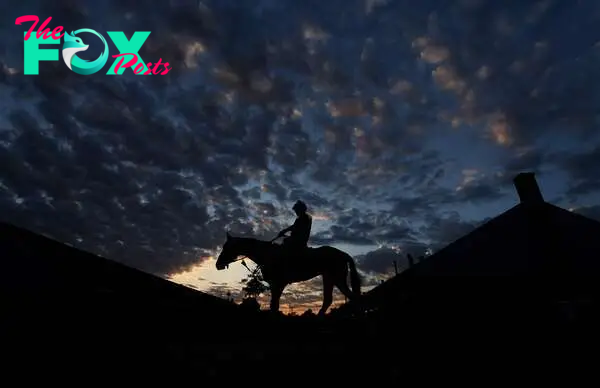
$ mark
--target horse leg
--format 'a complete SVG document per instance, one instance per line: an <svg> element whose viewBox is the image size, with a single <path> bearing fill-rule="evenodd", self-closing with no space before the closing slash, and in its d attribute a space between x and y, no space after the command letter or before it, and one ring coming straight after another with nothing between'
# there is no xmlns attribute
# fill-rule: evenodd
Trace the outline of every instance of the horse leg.
<svg viewBox="0 0 600 388"><path fill-rule="evenodd" d="M321 308L318 314L319 316L323 316L332 303L333 299L333 290L334 284L332 280L329 275L323 274L322 278L323 280L323 303Z"/></svg>
<svg viewBox="0 0 600 388"><path fill-rule="evenodd" d="M348 300L352 300L355 296L352 292L350 288L347 283L347 276L348 272L346 267L344 265L344 268L335 274L334 284L342 293Z"/></svg>
<svg viewBox="0 0 600 388"><path fill-rule="evenodd" d="M336 282L335 286L339 289L342 294L349 300L353 300L355 295L352 292L347 284L345 279L343 279L343 280Z"/></svg>
<svg viewBox="0 0 600 388"><path fill-rule="evenodd" d="M286 286L276 285L271 285L271 294L270 311L273 312L277 312L279 311L280 299L282 294L285 287Z"/></svg>

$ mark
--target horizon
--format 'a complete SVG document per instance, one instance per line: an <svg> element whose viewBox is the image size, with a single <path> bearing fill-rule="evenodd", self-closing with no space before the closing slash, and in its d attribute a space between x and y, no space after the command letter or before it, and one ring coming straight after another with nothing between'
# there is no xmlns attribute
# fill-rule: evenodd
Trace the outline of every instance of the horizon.
<svg viewBox="0 0 600 388"><path fill-rule="evenodd" d="M22 1L5 11L8 22L1 26L0 77L0 156L4 168L0 178L0 220L206 293L224 298L229 291L240 302L243 277L249 272L238 262L219 272L213 265L228 231L235 235L269 240L295 220L291 207L298 198L306 202L313 217L310 246L332 245L349 253L356 259L367 290L394 275L394 259L404 271L408 252L415 257L438 250L520 202L511 179L519 172L533 171L546 202L600 221L600 94L593 81L600 76L600 31L597 27L600 4L589 2L570 3L547 0L507 5L485 0L427 1L358 0L320 2L283 0L258 0L241 4L233 0L150 2L47 2ZM166 75L136 76L130 68L117 78L101 73L84 76L73 73L61 61L40 61L40 75L23 75L23 33L30 25L15 26L13 21L21 15L39 15L40 21L53 17L48 27L64 26L67 31L89 28L103 34L107 31L152 31L139 53L148 63L160 57L173 67ZM283 311L319 310L321 285L317 279L286 288L280 305ZM80 58L94 60L101 50L91 46ZM336 288L333 309L345 300ZM268 304L265 294L259 299L264 309Z"/></svg>

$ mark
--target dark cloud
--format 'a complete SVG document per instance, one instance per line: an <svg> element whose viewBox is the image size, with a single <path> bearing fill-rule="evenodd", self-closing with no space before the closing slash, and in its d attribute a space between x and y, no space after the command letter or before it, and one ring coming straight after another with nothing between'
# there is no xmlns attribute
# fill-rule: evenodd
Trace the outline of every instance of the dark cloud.
<svg viewBox="0 0 600 388"><path fill-rule="evenodd" d="M24 28L8 23L0 27L0 96L4 108L0 118L0 218L159 275L183 271L201 262L223 243L224 230L269 239L292 215L289 208L296 199L304 200L315 215L325 215L328 221L316 220L311 245L347 243L364 247L388 246L419 255L427 247L438 248L467 233L514 194L512 180L521 170L533 171L572 203L585 195L590 214L594 214L594 197L600 189L597 147L593 149L600 97L596 90L600 34L596 27L597 6L592 2L418 1L343 0L321 1L146 1L76 2L21 1L5 12L9 20L25 14L52 15L51 27L62 25L71 30L87 27L98 30L153 31L139 53L145 61L168 60L174 69L166 76L77 76L61 62L42 62L39 76L23 76L23 41L17 37ZM367 255L365 271L382 274L390 251L375 251ZM557 165L569 178L556 177Z"/></svg>
<svg viewBox="0 0 600 388"><path fill-rule="evenodd" d="M503 177L514 177L519 173L525 171L533 172L539 174L543 165L551 160L551 157L538 148L529 148L531 149L518 150L509 160L506 164L503 173Z"/></svg>
<svg viewBox="0 0 600 388"><path fill-rule="evenodd" d="M574 212L575 212L600 222L600 205L595 205L593 206L581 207L574 210Z"/></svg>
<svg viewBox="0 0 600 388"><path fill-rule="evenodd" d="M589 180L582 180L575 183L571 186L567 192L567 196L568 195L572 196L572 198L576 199L580 196L592 193L598 193L600 190L600 180L596 179L591 179Z"/></svg>
<svg viewBox="0 0 600 388"><path fill-rule="evenodd" d="M600 166L598 162L600 159L600 145L582 152L563 154L555 158L559 166L568 173L571 179L569 187L566 194L574 199L578 199L579 197L600 191Z"/></svg>
<svg viewBox="0 0 600 388"><path fill-rule="evenodd" d="M486 1L472 2L449 2L429 15L428 31L421 42L421 54L437 66L438 81L459 97L461 104L461 115L465 121L481 120L489 126L490 134L503 143L531 144L550 131L564 131L571 136L589 136L594 132L599 96L591 81L598 76L600 70L595 65L600 34L595 26L597 10L592 2L571 3L555 1L515 2L508 4ZM574 26L567 21L577 17L578 23ZM557 28L561 24L570 28Z"/></svg>
<svg viewBox="0 0 600 388"><path fill-rule="evenodd" d="M395 269L394 266L395 261L399 271L401 271L409 267L409 262L407 256L399 253L391 248L381 248L370 252L357 258L359 262L359 268L367 273L384 274L393 274Z"/></svg>
<svg viewBox="0 0 600 388"><path fill-rule="evenodd" d="M337 243L347 243L357 245L372 245L376 242L370 237L369 237L367 232L361 230L345 228L334 224L328 231L316 233L311 239L311 243L318 245L329 245Z"/></svg>
<svg viewBox="0 0 600 388"><path fill-rule="evenodd" d="M442 248L469 233L490 219L485 219L475 222L463 220L457 212L450 212L440 215L431 215L425 218L425 225L421 230L422 234L431 242L430 247L434 252Z"/></svg>
<svg viewBox="0 0 600 388"><path fill-rule="evenodd" d="M457 195L450 199L450 201L465 202L488 202L504 197L499 188L493 182L477 181L475 183L467 184L459 190Z"/></svg>

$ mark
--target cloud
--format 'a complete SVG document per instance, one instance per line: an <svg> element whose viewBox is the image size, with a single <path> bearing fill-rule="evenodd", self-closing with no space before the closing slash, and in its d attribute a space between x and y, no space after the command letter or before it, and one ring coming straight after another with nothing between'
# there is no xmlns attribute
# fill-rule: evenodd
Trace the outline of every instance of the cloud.
<svg viewBox="0 0 600 388"><path fill-rule="evenodd" d="M381 274L387 274L394 273L394 262L396 262L399 272L409 267L408 260L406 256L399 253L395 250L390 248L381 248L370 252L358 258L360 269L368 273Z"/></svg>
<svg viewBox="0 0 600 388"><path fill-rule="evenodd" d="M488 217L478 221L469 221L463 220L457 212L448 212L447 214L439 215L431 215L426 218L425 226L422 227L421 231L431 243L430 246L433 251L436 251L455 241L474 230L481 225L489 220Z"/></svg>
<svg viewBox="0 0 600 388"><path fill-rule="evenodd" d="M270 239L278 228L291 222L290 205L301 198L316 216L311 245L348 243L358 250L375 249L365 264L370 272L380 275L389 259L375 247L389 247L405 253L445 245L469 231L513 197L512 178L523 170L533 171L573 202L585 196L588 207L596 206L592 198L599 190L595 133L600 98L591 80L598 79L596 7L592 2L524 2L508 5L488 1L420 2L370 0L313 2L282 1L174 1L157 4L149 1L65 2L23 1L11 8L8 19L26 14L53 15L51 25L99 30L152 31L140 52L145 61L168 60L174 69L166 76L76 76L61 61L41 63L39 76L23 76L23 42L16 38L23 27L2 25L0 93L4 108L0 118L0 218L161 276L184 271L218 252L225 232ZM568 178L556 178L556 165ZM304 289L312 300L319 295Z"/></svg>
<svg viewBox="0 0 600 388"><path fill-rule="evenodd" d="M557 164L570 175L570 186L567 191L567 195L575 199L593 193L597 193L600 189L600 168L597 162L600 157L600 146L596 146L579 153L564 153L557 157Z"/></svg>
<svg viewBox="0 0 600 388"><path fill-rule="evenodd" d="M455 2L444 5L429 15L428 32L421 38L419 48L423 57L435 66L434 75L441 87L455 94L460 104L460 120L466 122L479 122L487 125L490 138L503 145L533 144L545 133L566 131L572 136L589 136L595 128L595 111L600 101L595 89L588 81L598 75L599 69L593 65L597 52L598 34L593 32L595 6L590 3L569 4L555 1L538 1L510 5L488 2ZM576 26L566 30L555 27L566 23L573 16L581 22Z"/></svg>
<svg viewBox="0 0 600 388"><path fill-rule="evenodd" d="M503 196L498 187L492 183L483 181L475 181L477 182L466 184L465 186L459 187L456 197L452 198L451 201L468 202L489 202L501 198Z"/></svg>
<svg viewBox="0 0 600 388"><path fill-rule="evenodd" d="M574 213L575 212L600 222L600 205L596 205L592 206L589 206L581 207L574 209Z"/></svg>

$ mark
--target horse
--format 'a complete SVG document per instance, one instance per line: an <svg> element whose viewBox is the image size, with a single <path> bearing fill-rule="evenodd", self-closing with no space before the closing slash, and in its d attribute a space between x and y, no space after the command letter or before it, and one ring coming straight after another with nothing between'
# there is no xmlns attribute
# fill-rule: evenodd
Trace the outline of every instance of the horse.
<svg viewBox="0 0 600 388"><path fill-rule="evenodd" d="M320 316L324 315L332 303L333 299L333 287L336 286L349 300L353 300L361 295L361 280L353 258L347 253L334 247L329 246L313 247L306 247L304 252L290 252L289 248L254 238L240 237L233 237L227 231L227 239L216 262L217 271L228 268L229 264L238 261L240 257L245 257L260 266L263 278L270 286L271 293L270 312L279 312L279 305L281 296L285 288L291 284L310 280L318 276L322 276L323 286L323 302L318 314ZM350 272L350 289L347 283L348 268Z"/></svg>

